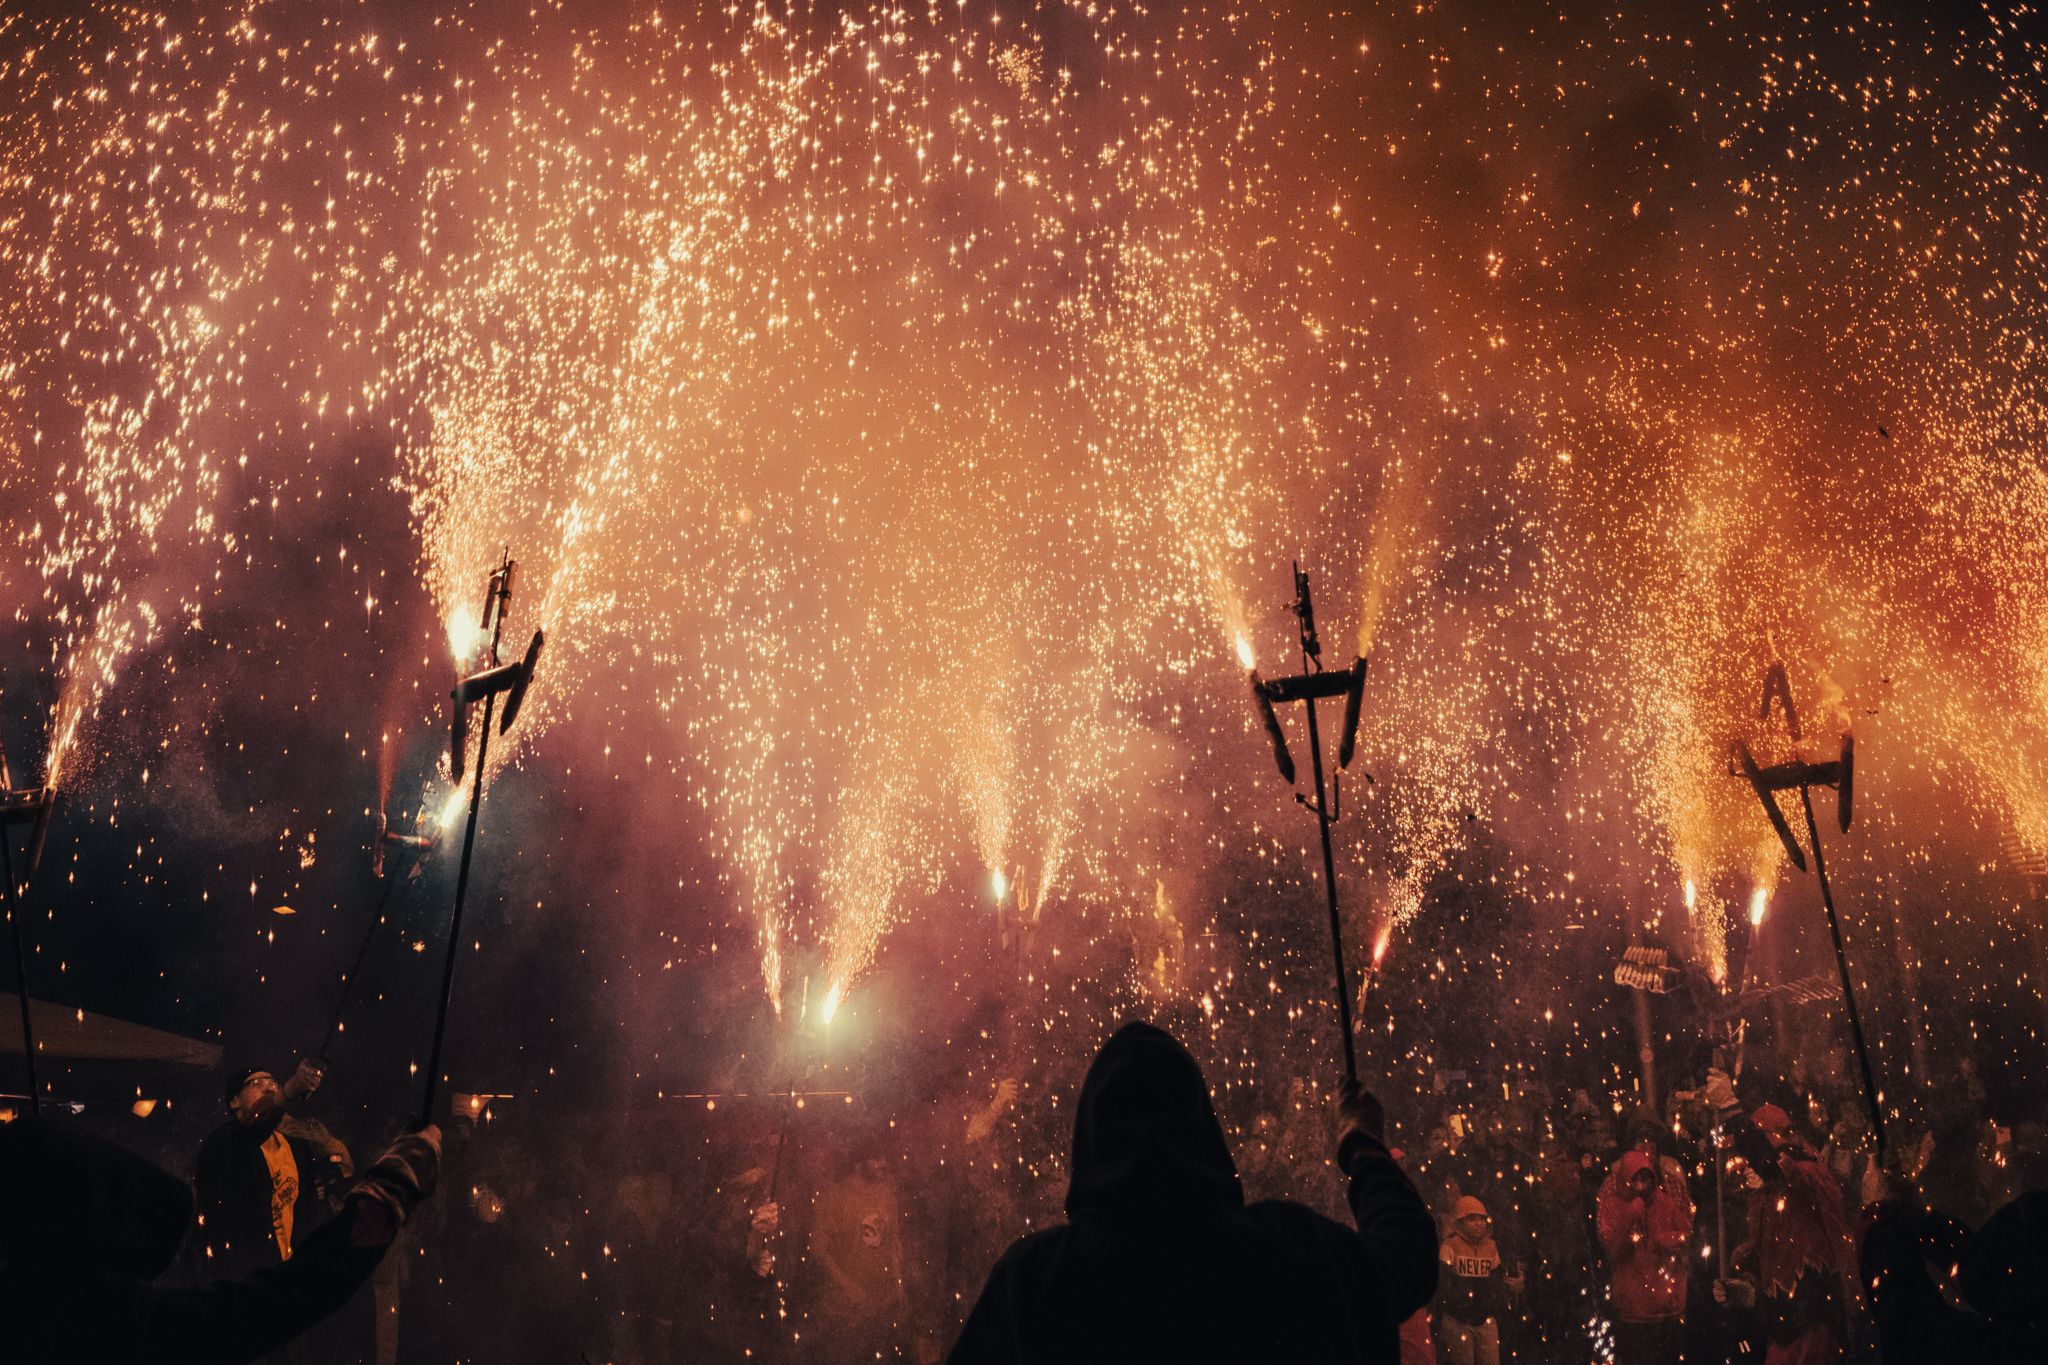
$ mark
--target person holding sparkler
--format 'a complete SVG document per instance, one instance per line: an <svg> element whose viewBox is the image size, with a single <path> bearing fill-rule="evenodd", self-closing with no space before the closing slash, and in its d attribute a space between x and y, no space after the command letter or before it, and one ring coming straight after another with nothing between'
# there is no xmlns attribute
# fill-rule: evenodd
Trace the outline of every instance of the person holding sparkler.
<svg viewBox="0 0 2048 1365"><path fill-rule="evenodd" d="M1149 1024L1133 1021L1113 1035L1096 1056L1081 1089L1076 1111L1066 1224L1025 1237L998 1260L949 1358L956 1365L1009 1362L1316 1360L1395 1365L1398 1326L1434 1295L1438 1275L1436 1226L1421 1198L1387 1151L1379 1102L1347 1082L1339 1106L1338 1163L1348 1176L1354 1229L1292 1202L1247 1203L1200 1066L1174 1038Z"/></svg>

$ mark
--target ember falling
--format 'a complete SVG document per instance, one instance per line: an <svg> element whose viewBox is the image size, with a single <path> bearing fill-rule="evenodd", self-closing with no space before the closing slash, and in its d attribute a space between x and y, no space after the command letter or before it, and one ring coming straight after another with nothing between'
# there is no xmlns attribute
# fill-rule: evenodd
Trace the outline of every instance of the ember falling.
<svg viewBox="0 0 2048 1365"><path fill-rule="evenodd" d="M322 1101L381 1122L418 1093L465 805L448 758L446 689L476 662L485 582L507 552L520 564L505 659L543 628L548 648L514 729L492 737L447 1074L524 1145L449 1176L451 1202L606 1117L683 1144L720 1190L781 1156L793 1092L842 1096L789 1122L783 1199L864 1143L905 1162L993 1161L1023 1227L1059 1217L1069 1097L1096 1043L1124 1016L1169 1020L1206 1066L1233 1143L1261 1150L1261 1190L1325 1201L1323 1152L1296 1130L1338 1073L1316 829L1275 773L1244 677L1296 671L1288 563L1313 572L1327 653L1373 660L1336 848L1364 1071L1419 1147L1431 1112L1582 1089L1616 1113L1642 1098L1637 1015L1612 970L1628 945L1664 945L1699 988L1657 999L1668 1080L1720 1001L1834 971L1812 879L1796 875L1728 755L1740 737L1767 763L1794 756L1781 719L1757 720L1758 680L1783 660L1814 762L1857 737L1857 822L1826 850L1886 1102L1925 1128L1928 1071L1970 1060L1995 1102L2039 1103L2048 940L2048 501L2043 39L2024 6L1606 6L1441 3L1348 14L1302 6L415 4L119 5L0 16L0 620L0 731L17 777L61 793L26 921L36 997L200 1037L278 1069L315 1044L364 926L385 906ZM218 1081L46 1061L49 1095L94 1104L178 1093L146 1126L209 1125ZM594 1160L549 1233L603 1315L615 1172ZM1813 1073L1853 1076L1832 991L1771 1018ZM1022 1095L978 1158L901 1135L981 1107L1005 1077ZM388 904L369 870L379 818L436 846L391 849Z"/></svg>

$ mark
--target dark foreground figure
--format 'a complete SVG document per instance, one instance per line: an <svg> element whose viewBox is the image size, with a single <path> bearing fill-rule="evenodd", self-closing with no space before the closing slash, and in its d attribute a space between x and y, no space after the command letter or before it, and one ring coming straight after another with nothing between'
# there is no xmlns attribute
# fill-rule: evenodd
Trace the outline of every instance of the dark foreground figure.
<svg viewBox="0 0 2048 1365"><path fill-rule="evenodd" d="M1398 1360L1397 1330L1435 1291L1438 1263L1437 1227L1420 1196L1383 1145L1379 1104L1361 1091L1347 1090L1340 1109L1339 1164L1348 1176L1355 1230L1297 1204L1274 1200L1248 1205L1198 1064L1172 1037L1150 1025L1132 1022L1107 1041L1088 1072L1077 1108L1066 1225L1019 1240L997 1263L949 1359L957 1365L1020 1363L1317 1361L1391 1365Z"/></svg>
<svg viewBox="0 0 2048 1365"><path fill-rule="evenodd" d="M431 1190L439 1174L439 1132L434 1127L397 1141L347 1194L340 1212L299 1243L289 1259L244 1276L196 1288L157 1288L152 1282L169 1266L192 1221L193 1199L183 1182L117 1145L69 1124L27 1117L0 1127L0 1321L9 1335L0 1345L0 1359L27 1364L238 1365L270 1353L340 1307L370 1276L413 1207Z"/></svg>
<svg viewBox="0 0 2048 1365"><path fill-rule="evenodd" d="M1893 1198L1871 1210L1861 1252L1863 1282L1877 1323L1880 1359L1886 1365L2038 1364L2048 1360L2048 1191L2038 1191L2015 1198L1973 1234L1959 1224L1923 1210L1910 1198ZM1961 1304L1953 1302L1938 1287L1930 1265L1953 1273Z"/></svg>

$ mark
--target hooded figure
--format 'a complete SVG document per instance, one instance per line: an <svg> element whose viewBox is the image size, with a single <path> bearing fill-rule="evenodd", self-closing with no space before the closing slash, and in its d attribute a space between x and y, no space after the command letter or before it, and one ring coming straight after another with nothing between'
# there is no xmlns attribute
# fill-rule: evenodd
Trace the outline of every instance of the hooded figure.
<svg viewBox="0 0 2048 1365"><path fill-rule="evenodd" d="M1290 1360L1395 1365L1398 1325L1431 1299L1437 1281L1435 1221L1380 1139L1377 1117L1354 1121L1340 1148L1356 1230L1292 1202L1266 1201L1247 1206L1202 1073L1192 1058L1171 1036L1145 1023L1130 1023L1108 1040L1090 1068L1077 1105L1066 1224L1021 1239L995 1265L949 1359L956 1365L1051 1362L1212 1361Z"/></svg>
<svg viewBox="0 0 2048 1365"><path fill-rule="evenodd" d="M1679 1352L1679 1327L1685 1306L1688 1268L1684 1254L1692 1234L1693 1212L1682 1178L1668 1178L1649 1154L1631 1148L1617 1161L1598 1196L1596 1209L1599 1237L1610 1267L1612 1304L1616 1321L1615 1359L1622 1365L1677 1360Z"/></svg>
<svg viewBox="0 0 2048 1365"><path fill-rule="evenodd" d="M413 1205L431 1189L439 1169L438 1131L401 1138L351 1192L342 1213L306 1238L292 1259L242 1279L189 1289L158 1289L150 1283L169 1265L192 1219L192 1197L183 1182L113 1143L71 1124L26 1117L0 1127L0 1310L10 1363L231 1365L259 1358L339 1308L370 1275Z"/></svg>

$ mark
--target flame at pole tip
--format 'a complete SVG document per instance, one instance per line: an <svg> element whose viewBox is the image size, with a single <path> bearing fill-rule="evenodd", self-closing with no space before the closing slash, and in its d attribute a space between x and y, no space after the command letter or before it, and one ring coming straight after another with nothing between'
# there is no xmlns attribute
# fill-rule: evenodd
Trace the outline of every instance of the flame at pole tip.
<svg viewBox="0 0 2048 1365"><path fill-rule="evenodd" d="M1248 670L1254 669L1256 664L1254 652L1247 636L1240 632L1235 637L1235 649L1237 657L1242 667Z"/></svg>
<svg viewBox="0 0 2048 1365"><path fill-rule="evenodd" d="M991 876L991 884L994 897L999 902L1005 899L1008 893L1009 885L1008 879L1004 871L999 868L992 871Z"/></svg>
<svg viewBox="0 0 2048 1365"><path fill-rule="evenodd" d="M1752 928L1759 928L1764 920L1768 906L1770 891L1767 886L1759 885L1752 890L1748 911L1749 922Z"/></svg>
<svg viewBox="0 0 2048 1365"><path fill-rule="evenodd" d="M486 638L485 630L472 619L467 610L458 607L451 612L447 622L448 637L452 655L458 667L465 667L472 663L482 648Z"/></svg>
<svg viewBox="0 0 2048 1365"><path fill-rule="evenodd" d="M820 1010L820 1019L823 1024L828 1025L832 1022L842 998L842 986L838 983L833 983L828 989L823 999Z"/></svg>

